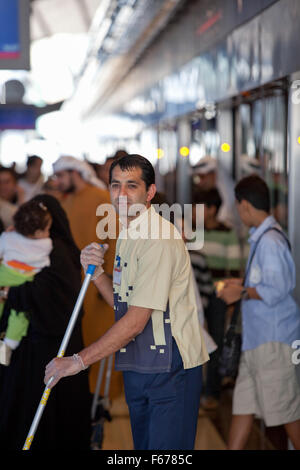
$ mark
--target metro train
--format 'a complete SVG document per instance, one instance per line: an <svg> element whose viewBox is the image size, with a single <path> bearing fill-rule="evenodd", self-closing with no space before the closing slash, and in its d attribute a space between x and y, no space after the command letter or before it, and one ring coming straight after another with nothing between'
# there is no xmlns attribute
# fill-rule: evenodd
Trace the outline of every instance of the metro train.
<svg viewBox="0 0 300 470"><path fill-rule="evenodd" d="M102 114L114 116L116 133L102 139L102 144L112 152L118 148L124 148L131 153L140 153L151 160L156 169L158 190L166 194L168 202L191 203L193 196L193 185L197 183L196 166L204 156L211 155L217 159L234 181L238 180L252 163L260 167L262 175L270 186L273 207L278 219L290 238L297 271L297 282L300 287L300 245L296 243L300 236L300 220L297 216L297 206L300 188L298 182L300 178L300 57L297 51L299 43L298 24L300 17L300 2L296 0L264 1L247 2L197 1L185 2L185 8L179 11L108 98L99 105ZM122 137L118 135L119 123L128 127L128 134ZM300 289L296 289L295 295L300 302ZM98 117L96 105L93 118Z"/></svg>

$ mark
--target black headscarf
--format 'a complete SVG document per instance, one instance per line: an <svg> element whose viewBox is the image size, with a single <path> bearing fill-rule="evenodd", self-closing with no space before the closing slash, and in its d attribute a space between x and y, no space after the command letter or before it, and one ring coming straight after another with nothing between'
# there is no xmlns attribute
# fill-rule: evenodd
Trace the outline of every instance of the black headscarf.
<svg viewBox="0 0 300 470"><path fill-rule="evenodd" d="M49 195L38 195L33 199L44 204L50 212L53 220L50 232L50 236L53 242L53 248L50 254L50 266L46 267L36 274L33 282L27 282L19 286L10 288L5 308L9 311L13 307L17 312L24 311L30 315L30 323L32 328L39 334L43 334L59 335L65 329L80 289L81 285L81 275L80 252L73 239L66 213L57 199Z"/></svg>
<svg viewBox="0 0 300 470"><path fill-rule="evenodd" d="M50 195L41 195L34 198L47 207L53 219L50 236L53 242L53 248L50 254L50 264L35 275L33 281L10 288L1 321L10 314L11 307L18 312L26 312L29 316L30 322L27 334L13 354L10 366L0 368L0 450L17 450L22 448L44 388L43 379L46 364L57 354L77 299L81 285L80 252L74 242L66 214L58 201ZM59 383L54 389L33 442L32 450L58 450L63 449L88 450L90 441L90 399L88 381L88 377L84 372ZM66 350L67 356L80 351L83 347L81 328L81 320L83 313L82 308Z"/></svg>
<svg viewBox="0 0 300 470"><path fill-rule="evenodd" d="M49 211L52 217L52 223L50 231L50 236L52 240L58 238L66 242L70 251L72 258L77 266L80 267L80 251L74 241L71 231L68 219L66 213L59 202L56 198L50 195L45 194L41 194L34 197L33 199L44 204Z"/></svg>

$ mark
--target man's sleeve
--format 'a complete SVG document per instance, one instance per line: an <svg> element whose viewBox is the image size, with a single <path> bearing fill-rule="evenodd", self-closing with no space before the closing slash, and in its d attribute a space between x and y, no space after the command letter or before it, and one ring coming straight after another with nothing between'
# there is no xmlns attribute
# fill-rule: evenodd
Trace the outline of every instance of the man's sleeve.
<svg viewBox="0 0 300 470"><path fill-rule="evenodd" d="M258 294L267 305L274 306L285 298L295 287L295 272L293 260L285 241L277 240L273 238L269 238L261 245L258 259L261 272L261 280L255 287ZM250 277L251 275L251 268L250 270Z"/></svg>
<svg viewBox="0 0 300 470"><path fill-rule="evenodd" d="M137 264L137 271L133 288L128 304L134 306L149 308L155 310L166 311L173 274L174 257L171 247L167 240L152 240L146 244L146 249L139 258Z"/></svg>

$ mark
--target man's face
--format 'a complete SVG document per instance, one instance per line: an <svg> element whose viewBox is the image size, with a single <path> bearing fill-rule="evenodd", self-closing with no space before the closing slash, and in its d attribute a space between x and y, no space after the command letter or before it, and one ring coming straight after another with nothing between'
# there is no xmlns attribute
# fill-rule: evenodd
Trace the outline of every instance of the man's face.
<svg viewBox="0 0 300 470"><path fill-rule="evenodd" d="M30 174L31 177L34 178L38 179L41 174L41 169L43 161L39 159L37 159L37 160L27 168L27 173Z"/></svg>
<svg viewBox="0 0 300 470"><path fill-rule="evenodd" d="M243 200L240 202L236 201L236 206L241 220L246 226L251 227L252 225L252 220L251 215L249 209L249 203L246 202L248 201Z"/></svg>
<svg viewBox="0 0 300 470"><path fill-rule="evenodd" d="M141 204L146 207L148 207L150 202L154 195L156 190L154 183L147 190L146 185L142 178L142 172L141 168L133 168L123 172L120 167L116 166L113 170L110 188L110 193L111 201L118 214L119 212L119 206L121 201L120 197L126 196L127 200L127 214L131 206ZM128 218L130 219L135 218L134 216Z"/></svg>
<svg viewBox="0 0 300 470"><path fill-rule="evenodd" d="M216 174L214 171L206 174L203 174L199 175L200 180L198 184L199 189L206 191L207 191L216 187Z"/></svg>
<svg viewBox="0 0 300 470"><path fill-rule="evenodd" d="M73 179L72 172L68 170L63 170L55 173L57 184L58 190L64 193L68 193L73 192L75 188L74 185Z"/></svg>
<svg viewBox="0 0 300 470"><path fill-rule="evenodd" d="M2 198L5 200L10 201L16 194L17 189L16 185L16 181L13 176L8 172L5 171L0 173L0 198Z"/></svg>
<svg viewBox="0 0 300 470"><path fill-rule="evenodd" d="M209 206L206 204L204 204L204 224L208 223L206 222L213 220L211 219L216 219L217 213L217 207L212 205L213 206Z"/></svg>

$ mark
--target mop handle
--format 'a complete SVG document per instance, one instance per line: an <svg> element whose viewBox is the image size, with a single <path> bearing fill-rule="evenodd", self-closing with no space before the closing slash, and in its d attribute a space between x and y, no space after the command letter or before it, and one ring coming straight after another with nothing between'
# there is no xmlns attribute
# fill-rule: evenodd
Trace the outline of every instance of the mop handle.
<svg viewBox="0 0 300 470"><path fill-rule="evenodd" d="M58 352L57 357L60 358L64 356L66 348L68 344L80 310L84 297L92 276L94 274L96 267L95 265L88 265L85 278L79 294L74 308L67 328L63 339ZM33 440L37 428L47 403L51 390L50 386L53 380L53 377L51 377L46 385L41 399L32 423L25 442L22 450L29 450ZM104 246L100 244L101 248Z"/></svg>

